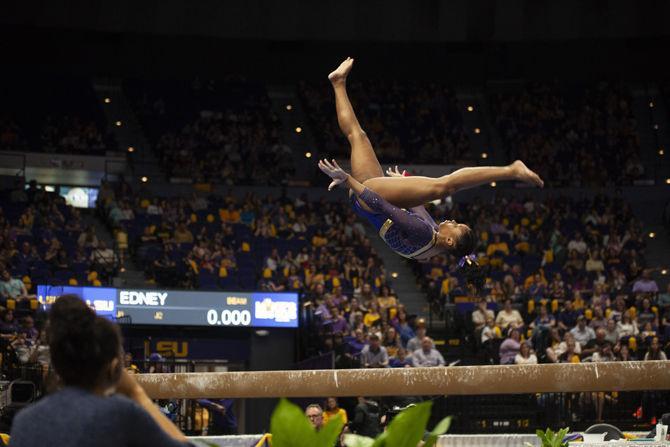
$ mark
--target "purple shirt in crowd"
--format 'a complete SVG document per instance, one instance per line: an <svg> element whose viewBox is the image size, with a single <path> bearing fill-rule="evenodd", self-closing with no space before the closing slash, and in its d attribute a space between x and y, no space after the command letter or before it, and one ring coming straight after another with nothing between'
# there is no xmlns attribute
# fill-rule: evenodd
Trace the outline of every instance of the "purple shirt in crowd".
<svg viewBox="0 0 670 447"><path fill-rule="evenodd" d="M520 349L520 342L515 340L511 338L506 338L502 343L499 349L500 364L509 364L514 363L515 356L519 353Z"/></svg>
<svg viewBox="0 0 670 447"><path fill-rule="evenodd" d="M366 342L360 342L355 339L353 339L348 342L350 349L351 354L356 355L360 354L362 350L366 345Z"/></svg>
<svg viewBox="0 0 670 447"><path fill-rule="evenodd" d="M657 285L655 281L650 279L645 279L641 278L635 282L632 289L633 293L657 293L659 290Z"/></svg>
<svg viewBox="0 0 670 447"><path fill-rule="evenodd" d="M331 327L331 331L334 333L344 333L348 330L348 325L346 321L343 317L341 317L336 320L330 320L329 323Z"/></svg>

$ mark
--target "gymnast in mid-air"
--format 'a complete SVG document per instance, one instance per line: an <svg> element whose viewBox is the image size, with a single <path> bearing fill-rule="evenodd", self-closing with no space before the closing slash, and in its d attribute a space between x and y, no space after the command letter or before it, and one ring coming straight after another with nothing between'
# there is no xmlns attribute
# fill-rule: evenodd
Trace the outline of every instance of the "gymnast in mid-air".
<svg viewBox="0 0 670 447"><path fill-rule="evenodd" d="M318 164L319 168L332 179L329 190L342 183L348 187L352 207L358 215L368 220L377 230L380 236L392 250L404 257L426 263L431 257L442 254L451 254L458 258L461 266L474 263L473 253L477 243L475 233L468 225L449 220L437 224L423 205L434 200L440 200L459 191L496 181L515 180L542 187L543 180L520 160L507 166L497 167L467 167L438 178L418 176L406 176L397 169L388 168L386 177L367 136L358 121L347 94L346 81L354 62L353 58L348 58L328 76L334 90L338 123L341 130L346 136L351 146L351 175L338 166L335 161L321 160Z"/></svg>

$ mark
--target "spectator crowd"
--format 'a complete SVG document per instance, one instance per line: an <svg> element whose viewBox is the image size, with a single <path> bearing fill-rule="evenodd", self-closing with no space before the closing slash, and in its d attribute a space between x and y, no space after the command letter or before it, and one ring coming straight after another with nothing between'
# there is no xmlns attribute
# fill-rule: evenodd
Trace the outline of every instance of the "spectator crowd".
<svg viewBox="0 0 670 447"><path fill-rule="evenodd" d="M109 281L117 266L116 253L97 237L94 227L87 227L79 210L65 204L65 200L55 192L47 192L34 182L24 186L23 181L17 181L14 189L0 193L0 352L0 375L12 379L17 371L29 371L46 377L49 361L48 347L43 332L43 314L38 313L37 285L51 285L50 294L59 295L59 286L78 285L100 286Z"/></svg>
<svg viewBox="0 0 670 447"><path fill-rule="evenodd" d="M383 162L425 164L429 163L448 164L472 159L469 137L463 127L463 119L453 90L442 83L415 83L396 81L351 81L348 87L350 97L359 120L371 140L378 158ZM337 123L333 95L330 87L326 82L318 85L302 82L298 89L315 131L315 135L323 153L349 158L349 146Z"/></svg>
<svg viewBox="0 0 670 447"><path fill-rule="evenodd" d="M222 80L158 81L126 81L125 89L155 152L168 176L179 181L226 183L232 186L249 184L278 185L291 181L295 175L292 149L283 141L281 120L273 111L265 85L234 76ZM493 124L501 137L506 160L522 159L553 186L591 187L609 184L628 185L646 176L640 154L640 143L630 93L624 84L603 82L583 85L544 82L524 84L508 92L488 94ZM463 125L464 106L457 100L454 90L443 82L430 82L389 80L361 81L352 80L348 89L358 116L382 163L473 163L474 157L468 134ZM5 91L0 109L0 149L44 151L54 153L99 154L118 149L103 116L101 106L88 81L77 79L51 79L39 81L16 80L17 88ZM328 83L299 82L297 89L320 153L349 158L349 146L337 125L333 96Z"/></svg>
<svg viewBox="0 0 670 447"><path fill-rule="evenodd" d="M42 77L27 77L19 79L7 79L7 85L13 86L0 92L0 150L21 151L31 151L63 154L104 155L108 151L117 151L118 146L102 113L102 108L89 80L72 78Z"/></svg>
<svg viewBox="0 0 670 447"><path fill-rule="evenodd" d="M661 288L654 278L662 278L665 273L648 265L645 259L646 237L629 204L616 197L596 196L589 199L546 198L540 203L529 197L498 196L489 202L479 201L450 209L444 203L430 209L439 220L447 214L458 221L470 222L478 236L477 256L481 272L479 282L460 276L456 258L438 257L415 269L437 310L453 312L478 356L477 362L509 364L590 362L632 360L665 360L670 346L670 288ZM642 407L641 414L658 414L660 403L648 398ZM605 396L596 396L598 419L602 419Z"/></svg>
<svg viewBox="0 0 670 447"><path fill-rule="evenodd" d="M167 176L196 183L224 183L232 188L222 196L159 197L124 183L101 185L98 208L116 238L110 247L77 209L67 206L59 194L20 182L0 196L0 374L9 377L23 367L46 379L50 358L36 297L37 284L101 286L110 282L128 258L144 268L147 285L209 290L299 291L307 336L300 340L302 357L331 356L336 368L446 367L443 349L429 336L426 319L410 314L393 289L393 278L347 204L284 195L235 194L237 185L285 185L295 175L293 152L282 140L282 127L263 85L240 79L197 81L186 83L128 82L127 91ZM471 345L474 363L523 364L666 360L670 346L670 286L660 288L655 270L645 259L646 237L629 204L617 198L601 196L580 200L558 197L538 201L530 197L503 196L454 206L449 200L428 208L438 221L448 217L471 225L477 234L481 282L461 276L457 259L442 255L423 265L413 264L419 281L437 312L459 314L447 330ZM521 92L488 97L508 159L522 158L554 186L584 187L631 184L645 175L630 94L620 85L603 83L587 88L544 83L525 86ZM355 109L382 162L447 164L472 161L473 156L455 93L442 83L353 82L349 89ZM36 90L32 101L19 90L3 93L4 105L0 109L0 149L100 155L117 148L100 115L100 104L89 89L76 82L56 85L52 97ZM349 146L338 128L331 88L301 82L298 90L321 152L348 158ZM375 435L376 429L364 423L379 415L373 400L360 397L350 419L356 433ZM594 407L597 421L618 398L618 393L585 393L569 398ZM335 398L328 398L325 408L308 406L307 414L315 425L337 415L348 417ZM653 420L665 403L661 394L644 393L635 416ZM223 403L206 403L218 411Z"/></svg>
<svg viewBox="0 0 670 447"><path fill-rule="evenodd" d="M11 277L12 285L4 286L0 303L4 307L7 299L19 300L34 295L37 284L65 285L91 285L98 286L109 281L118 266L116 254L103 240L98 238L95 228L85 224L80 211L65 204L65 199L56 192L47 192L33 181L25 188L22 181L18 181L14 189L3 194L0 209L0 271L4 271L6 276Z"/></svg>
<svg viewBox="0 0 670 447"><path fill-rule="evenodd" d="M280 121L272 111L269 98L263 85L237 78L221 81L201 81L197 79L189 83L129 82L128 89L142 123L168 176L181 181L225 183L231 186L252 184L269 185L279 185L287 181L294 171L292 149L282 142Z"/></svg>
<svg viewBox="0 0 670 447"><path fill-rule="evenodd" d="M539 83L527 85L519 92L489 95L496 125L509 159L521 159L534 168L552 186L600 187L607 184L628 185L644 176L644 170L640 156L640 144L632 109L630 94L623 85L603 82L595 85L577 86L555 83Z"/></svg>
<svg viewBox="0 0 670 447"><path fill-rule="evenodd" d="M116 234L128 242L130 252L146 269L147 281L161 286L208 289L290 291L302 292L304 308L308 309L309 323L318 336L307 341L310 354L332 350L338 351L338 364L369 367L435 366L444 365L444 360L425 333L416 316L409 315L390 287L392 279L365 235L363 226L345 204L309 199L305 196L290 198L285 196L260 198L250 193L242 199L230 193L220 197L193 196L190 200L183 199L169 200L147 197L141 192L134 193L123 188L111 189L105 185L99 195L100 205Z"/></svg>

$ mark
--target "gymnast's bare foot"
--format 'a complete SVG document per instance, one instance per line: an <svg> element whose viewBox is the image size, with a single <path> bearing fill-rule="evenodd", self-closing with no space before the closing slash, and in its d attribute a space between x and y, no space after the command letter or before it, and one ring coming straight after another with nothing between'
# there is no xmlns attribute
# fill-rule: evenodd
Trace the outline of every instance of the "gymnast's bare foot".
<svg viewBox="0 0 670 447"><path fill-rule="evenodd" d="M519 180L539 187L543 187L544 183L542 179L534 172L527 167L522 161L517 160L510 165L515 178Z"/></svg>
<svg viewBox="0 0 670 447"><path fill-rule="evenodd" d="M328 75L328 78L333 85L346 82L346 79L354 63L354 59L348 56L339 66L339 67Z"/></svg>

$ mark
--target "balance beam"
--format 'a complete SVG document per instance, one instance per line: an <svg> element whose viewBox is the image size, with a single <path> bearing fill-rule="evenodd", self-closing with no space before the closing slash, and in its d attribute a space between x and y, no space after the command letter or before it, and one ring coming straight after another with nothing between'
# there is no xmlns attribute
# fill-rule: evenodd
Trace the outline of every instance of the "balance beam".
<svg viewBox="0 0 670 447"><path fill-rule="evenodd" d="M179 373L145 374L135 376L151 398L257 398L290 397L440 395L474 395L614 391L670 390L670 361L597 363L475 366L424 368L324 370L267 371L209 373Z"/></svg>

